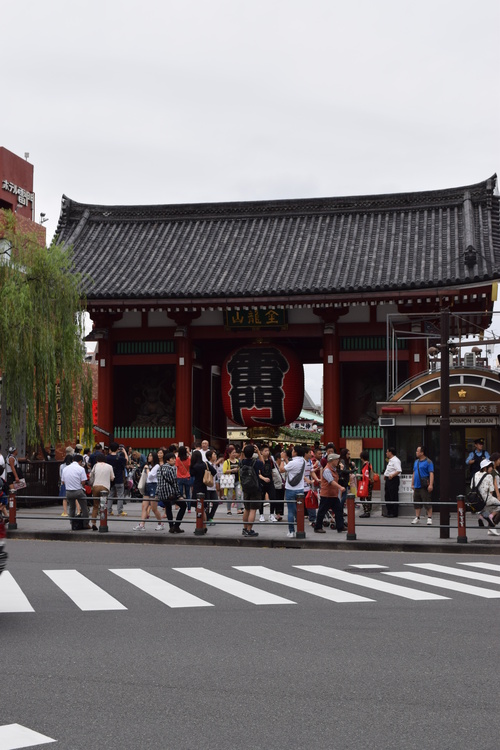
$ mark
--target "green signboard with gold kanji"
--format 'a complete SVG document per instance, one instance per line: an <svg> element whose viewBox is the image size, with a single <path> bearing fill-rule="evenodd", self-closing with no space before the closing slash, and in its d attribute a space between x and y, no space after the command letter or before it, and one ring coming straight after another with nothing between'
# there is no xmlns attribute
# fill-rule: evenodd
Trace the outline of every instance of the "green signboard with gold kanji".
<svg viewBox="0 0 500 750"><path fill-rule="evenodd" d="M284 309L273 309L253 308L255 309L225 311L225 327L232 330L253 329L282 329L287 327L287 311Z"/></svg>

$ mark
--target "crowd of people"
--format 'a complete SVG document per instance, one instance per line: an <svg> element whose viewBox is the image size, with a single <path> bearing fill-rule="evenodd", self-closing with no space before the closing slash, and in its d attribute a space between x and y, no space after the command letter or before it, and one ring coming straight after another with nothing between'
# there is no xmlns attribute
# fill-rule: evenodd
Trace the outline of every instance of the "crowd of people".
<svg viewBox="0 0 500 750"><path fill-rule="evenodd" d="M346 500L349 492L355 494L362 508L359 518L369 518L372 512L372 492L377 476L373 471L368 450L360 451L358 466L352 459L348 448L343 448L337 454L333 443L328 443L323 450L318 442L313 445L300 444L287 447L249 441L243 444L229 444L223 452L218 452L205 439L194 444L191 449L173 444L145 454L114 442L107 446L96 444L92 452L80 444L66 447L66 457L60 468L60 496L63 504L62 515L70 520L73 527L95 530L102 496L106 502L108 516L127 517L124 505L130 499L141 501L141 520L132 528L142 532L151 518L156 521L155 530L178 534L185 533L181 526L185 513L190 514L198 493L204 495L204 527L216 524L215 515L220 507L228 516L241 515L243 537L256 537L255 523L288 523L288 537L295 537L297 497L304 494L307 519L315 533L325 533L328 526L340 533L346 530ZM487 453L483 438L478 438L466 460L472 488L485 502L477 517L479 526L488 529L488 534L500 536L497 526L500 522L500 453ZM434 487L434 464L428 457L424 446L417 446L411 485L415 515L411 523L420 524L422 508L426 513L426 524L432 525L432 494ZM5 460L0 452L0 514L8 518L8 491L17 488L24 481L15 446L10 446ZM387 519L399 516L399 491L402 466L395 447L387 448L384 487Z"/></svg>
<svg viewBox="0 0 500 750"><path fill-rule="evenodd" d="M305 495L307 518L315 533L325 533L325 527L330 527L340 533L345 531L344 514L347 494L353 482L362 481L365 462L370 467L367 454L359 474L345 447L338 455L332 442L324 450L318 445L295 445L288 448L250 441L242 445L230 443L223 452L215 451L205 439L193 445L191 450L183 446L172 445L144 454L114 442L107 447L96 444L92 452L79 444L66 449L66 457L60 468L60 494L63 504L62 516L68 517L73 524L78 516L84 524L75 527L95 530L101 495L105 495L108 515L127 516L123 503L130 499L141 500L141 520L133 527L134 531L143 531L151 518L156 521L155 531L164 531L167 522L171 534L185 533L180 524L199 493L204 494L204 521L207 526L213 525L216 512L221 505L227 516L241 516L243 538L258 537L254 524L284 522L286 505L287 536L296 536L296 504L298 495Z"/></svg>

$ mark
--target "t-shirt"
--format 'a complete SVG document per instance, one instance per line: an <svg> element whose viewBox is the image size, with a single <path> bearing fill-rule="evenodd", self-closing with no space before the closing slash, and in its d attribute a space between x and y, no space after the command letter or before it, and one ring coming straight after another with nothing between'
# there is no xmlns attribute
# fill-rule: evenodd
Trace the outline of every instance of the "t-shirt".
<svg viewBox="0 0 500 750"><path fill-rule="evenodd" d="M432 462L427 457L422 461L418 459L414 462L413 474L413 478L414 488L418 489L422 488L420 478L430 478L430 473L434 473L434 467Z"/></svg>
<svg viewBox="0 0 500 750"><path fill-rule="evenodd" d="M112 466L114 473L115 477L114 481L116 485L124 484L124 470L126 466L127 460L122 452L115 454L109 454L106 458L106 463Z"/></svg>
<svg viewBox="0 0 500 750"><path fill-rule="evenodd" d="M294 456L284 467L286 478L285 489L296 491L304 491L304 472L306 463L304 458L300 456ZM289 484L289 479L293 479L296 475L302 473L302 477L298 483L293 486Z"/></svg>

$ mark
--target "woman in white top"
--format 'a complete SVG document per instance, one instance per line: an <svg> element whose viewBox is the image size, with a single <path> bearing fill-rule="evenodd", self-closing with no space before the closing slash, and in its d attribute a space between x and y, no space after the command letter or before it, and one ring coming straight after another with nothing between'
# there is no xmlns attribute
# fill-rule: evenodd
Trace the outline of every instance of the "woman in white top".
<svg viewBox="0 0 500 750"><path fill-rule="evenodd" d="M493 462L489 459L483 459L480 464L481 470L475 473L471 481L471 489L476 489L479 493L486 504L482 512L478 521L479 525L484 525L483 518L486 520L489 526L488 534L498 536L500 535L495 527L500 521L500 502L498 490L495 485L492 473L493 469Z"/></svg>
<svg viewBox="0 0 500 750"><path fill-rule="evenodd" d="M161 519L161 515L158 510L157 489L157 479L159 464L157 453L154 451L149 453L147 463L143 470L147 473L146 484L142 504L141 522L133 528L136 530L145 530L145 522L149 516L150 509L155 516L158 522L155 531L161 531L165 529Z"/></svg>

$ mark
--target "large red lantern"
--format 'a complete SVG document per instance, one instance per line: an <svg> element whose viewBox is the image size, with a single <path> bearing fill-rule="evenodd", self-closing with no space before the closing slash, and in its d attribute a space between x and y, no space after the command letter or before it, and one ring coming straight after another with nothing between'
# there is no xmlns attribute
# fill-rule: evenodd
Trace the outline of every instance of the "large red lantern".
<svg viewBox="0 0 500 750"><path fill-rule="evenodd" d="M260 345L251 345L239 348L231 353L224 362L221 375L222 395L224 410L227 417L237 424L248 427L259 426L280 426L294 421L302 410L304 395L304 374L302 364L294 352L286 347L268 343Z"/></svg>

